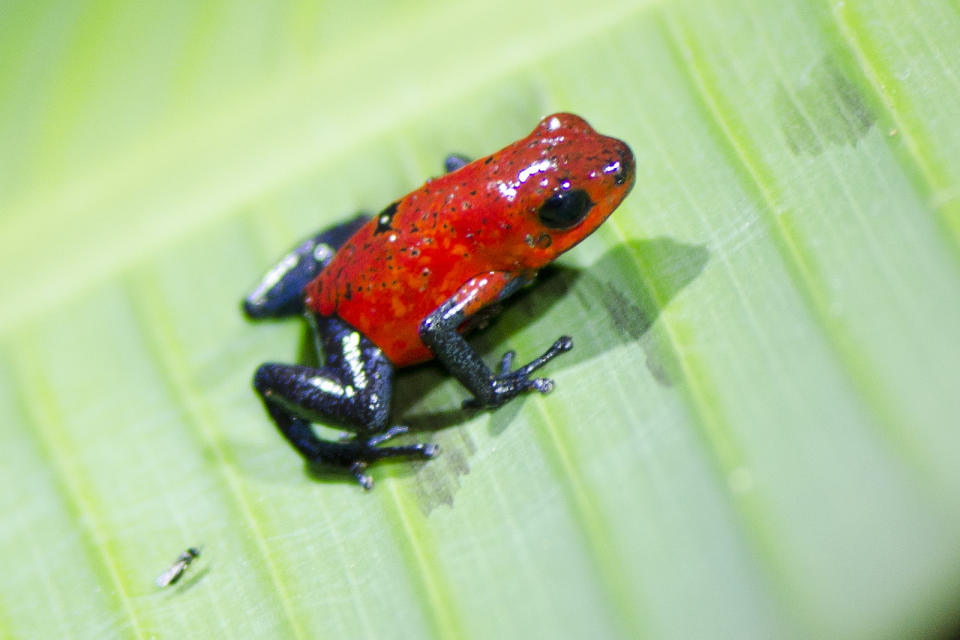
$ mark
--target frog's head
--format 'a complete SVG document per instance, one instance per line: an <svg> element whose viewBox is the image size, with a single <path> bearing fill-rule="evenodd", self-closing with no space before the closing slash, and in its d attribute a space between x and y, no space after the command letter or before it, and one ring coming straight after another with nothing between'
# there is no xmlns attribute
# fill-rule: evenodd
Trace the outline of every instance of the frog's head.
<svg viewBox="0 0 960 640"><path fill-rule="evenodd" d="M588 236L616 209L632 188L635 177L635 160L630 148L623 141L599 134L583 119L573 114L559 113L545 117L530 135L496 155L498 160L510 158L510 168L496 186L512 200L512 217L524 235L521 262L529 268L538 269Z"/></svg>

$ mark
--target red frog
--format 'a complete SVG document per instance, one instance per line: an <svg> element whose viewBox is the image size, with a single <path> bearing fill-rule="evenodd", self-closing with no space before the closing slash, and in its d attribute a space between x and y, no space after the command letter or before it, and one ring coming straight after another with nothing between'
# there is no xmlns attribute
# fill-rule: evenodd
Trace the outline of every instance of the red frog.
<svg viewBox="0 0 960 640"><path fill-rule="evenodd" d="M513 370L513 352L504 354L497 372L491 371L462 335L490 314L495 305L534 279L538 271L593 232L623 200L633 186L635 164L631 149L622 141L596 133L585 119L561 112L544 118L530 135L489 156L470 162L458 156L447 157L446 173L396 201L372 218L362 215L302 242L269 271L243 305L250 318L277 317L304 313L315 330L323 356L319 367L265 363L258 368L253 384L278 428L308 462L352 473L366 490L373 486L366 467L380 458L399 456L433 457L438 449L432 444L378 446L407 429L403 426L388 427L394 369L437 358L473 395L464 406L494 408L529 389L547 393L554 387L551 379L530 377L534 371L573 346L571 337L563 336L535 361ZM355 432L357 436L334 443L317 437L311 422L336 422Z"/></svg>

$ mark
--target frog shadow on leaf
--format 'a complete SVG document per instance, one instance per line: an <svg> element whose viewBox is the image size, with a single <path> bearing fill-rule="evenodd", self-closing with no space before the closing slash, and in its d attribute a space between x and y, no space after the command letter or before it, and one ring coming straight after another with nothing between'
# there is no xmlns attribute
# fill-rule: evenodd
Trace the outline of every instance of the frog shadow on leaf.
<svg viewBox="0 0 960 640"><path fill-rule="evenodd" d="M542 322L545 326L536 347L519 349L518 360L523 363L562 334L573 335L575 348L550 362L541 375L554 378L561 370L589 359L602 358L607 351L629 342L642 341L664 307L702 272L709 258L706 246L681 243L665 237L647 240L632 240L612 248L588 269L551 265L543 269L533 285L504 301L502 313L493 317L486 328L469 334L468 339L491 366L510 346L510 337ZM439 431L465 422L476 414L478 410L455 407L433 412L417 412L415 408L420 399L452 378L436 361L398 371L392 410L393 423L407 424L412 432ZM670 367L651 344L646 350L645 366L659 384L671 385ZM498 435L512 422L523 402L522 396L491 412L491 431ZM316 367L317 355L311 333L306 327L301 337L298 360L302 363ZM551 395L564 393L563 385L559 383ZM470 395L462 388L462 399Z"/></svg>

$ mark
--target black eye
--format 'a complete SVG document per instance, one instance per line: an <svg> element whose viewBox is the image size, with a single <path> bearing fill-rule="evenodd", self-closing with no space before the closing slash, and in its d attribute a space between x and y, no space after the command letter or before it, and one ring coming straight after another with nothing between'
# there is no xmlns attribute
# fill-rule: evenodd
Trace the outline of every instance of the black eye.
<svg viewBox="0 0 960 640"><path fill-rule="evenodd" d="M538 212L539 219L547 227L553 229L569 229L579 224L585 217L587 213L594 205L585 191L577 189L568 191L563 191L555 193L542 204Z"/></svg>

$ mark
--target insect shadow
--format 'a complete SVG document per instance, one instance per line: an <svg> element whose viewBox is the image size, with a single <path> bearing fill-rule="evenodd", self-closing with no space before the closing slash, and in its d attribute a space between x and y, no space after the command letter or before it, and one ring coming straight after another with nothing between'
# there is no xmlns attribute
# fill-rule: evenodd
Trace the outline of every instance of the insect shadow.
<svg viewBox="0 0 960 640"><path fill-rule="evenodd" d="M602 358L608 351L624 344L643 340L666 305L701 274L710 257L706 246L687 244L663 237L648 240L632 240L612 248L588 269L552 265L542 270L535 283L504 302L502 314L492 317L488 327L469 335L468 339L492 367L509 345L511 336L522 330L542 324L539 350L518 352L517 362L526 362L552 343L563 332L574 337L574 349L552 361L541 374L550 377L587 359ZM450 380L449 374L434 362L398 371L393 401L392 422L408 425L412 432L437 431L463 423L476 414L478 410L458 408L424 413L414 411L418 402L440 384ZM654 345L648 345L645 365L657 383L672 385L668 359L660 356ZM510 424L522 406L523 396L491 412L491 432L498 434ZM302 363L317 366L313 335L305 328L300 343L299 358ZM311 469L311 475L333 480L337 476ZM422 463L406 464L414 472ZM559 386L553 393L563 393Z"/></svg>
<svg viewBox="0 0 960 640"><path fill-rule="evenodd" d="M172 597L186 592L192 589L202 581L211 570L211 565L207 564L199 569L188 573L175 584L172 589L168 589L168 597Z"/></svg>

